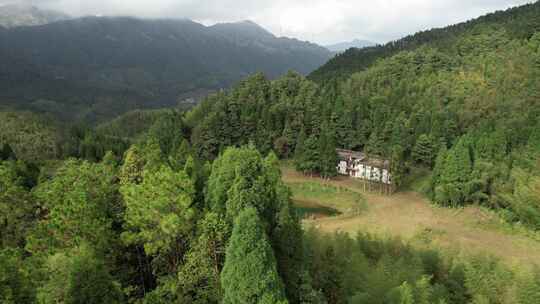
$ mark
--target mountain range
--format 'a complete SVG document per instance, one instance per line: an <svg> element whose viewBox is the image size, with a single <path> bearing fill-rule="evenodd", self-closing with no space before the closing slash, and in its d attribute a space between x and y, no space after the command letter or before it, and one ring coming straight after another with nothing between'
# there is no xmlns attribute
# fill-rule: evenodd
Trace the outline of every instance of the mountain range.
<svg viewBox="0 0 540 304"><path fill-rule="evenodd" d="M0 106L51 113L61 118L94 121L112 117L135 108L156 108L175 105L186 99L196 98L214 90L225 88L250 74L262 72L272 79L292 69L304 74L311 72L329 59L331 54L327 49L312 43L276 36L251 21L206 26L190 20L170 19L141 19L130 17L83 17L56 21L36 26L24 26L0 28ZM40 11L34 7L30 11Z"/></svg>
<svg viewBox="0 0 540 304"><path fill-rule="evenodd" d="M344 42L342 42L325 46L326 48L332 52L336 52L337 53L345 51L351 48L356 48L360 49L362 48L369 47L377 45L377 43L368 40L354 39L355 40Z"/></svg>
<svg viewBox="0 0 540 304"><path fill-rule="evenodd" d="M58 21L70 19L71 17L63 13L50 10L40 9L34 6L25 4L10 4L8 5L0 6L0 26L2 27L9 28L21 26L33 26L46 24Z"/></svg>

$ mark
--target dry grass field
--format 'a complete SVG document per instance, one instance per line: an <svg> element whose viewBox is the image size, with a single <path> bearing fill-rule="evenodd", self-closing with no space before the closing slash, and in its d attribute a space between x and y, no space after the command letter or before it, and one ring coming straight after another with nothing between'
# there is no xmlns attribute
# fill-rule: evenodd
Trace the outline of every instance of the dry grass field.
<svg viewBox="0 0 540 304"><path fill-rule="evenodd" d="M303 222L304 226L314 226L325 232L341 231L354 234L359 231L367 231L372 233L395 236L418 243L429 242L433 245L469 254L489 254L499 257L508 262L529 265L535 264L540 265L540 242L537 237L505 228L496 214L475 206L458 209L441 208L434 206L421 194L414 192L400 192L393 195L382 195L375 192L364 192L364 185L360 181L345 177L341 177L328 181L314 177L304 176L286 166L282 166L283 180L291 187L294 202L302 208L307 206L316 210L328 208L337 212L314 212L315 216L306 216Z"/></svg>

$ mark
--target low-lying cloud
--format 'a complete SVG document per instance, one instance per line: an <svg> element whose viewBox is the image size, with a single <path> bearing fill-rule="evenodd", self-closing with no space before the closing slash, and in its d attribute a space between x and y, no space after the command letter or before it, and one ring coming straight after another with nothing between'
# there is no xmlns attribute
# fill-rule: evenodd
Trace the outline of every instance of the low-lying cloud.
<svg viewBox="0 0 540 304"><path fill-rule="evenodd" d="M149 18L187 18L207 24L244 20L248 19L258 23L277 35L293 37L325 44L349 40L355 38L366 39L381 43L399 38L405 35L434 27L438 27L463 21L494 11L531 2L531 0L372 0L208 0L38 0L20 1L0 0L0 3L15 2L22 2L62 11L75 16L90 15L130 15Z"/></svg>

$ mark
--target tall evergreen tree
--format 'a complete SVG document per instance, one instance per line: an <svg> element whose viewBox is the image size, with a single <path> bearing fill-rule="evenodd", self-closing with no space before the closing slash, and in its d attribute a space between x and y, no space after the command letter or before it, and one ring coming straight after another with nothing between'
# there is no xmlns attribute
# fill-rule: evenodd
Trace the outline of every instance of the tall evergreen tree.
<svg viewBox="0 0 540 304"><path fill-rule="evenodd" d="M312 173L319 172L320 168L320 156L319 139L315 134L311 134L306 140L304 144L303 162L301 168L304 173Z"/></svg>
<svg viewBox="0 0 540 304"><path fill-rule="evenodd" d="M5 160L17 160L17 158L14 151L12 149L10 145L6 143L5 142L2 146L2 147L0 150L0 161Z"/></svg>
<svg viewBox="0 0 540 304"><path fill-rule="evenodd" d="M418 163L425 164L423 165L431 166L433 161L434 154L434 150L433 143L430 137L426 134L422 134L417 140L415 145L412 151L412 156L414 160Z"/></svg>
<svg viewBox="0 0 540 304"><path fill-rule="evenodd" d="M284 292L282 283L276 268L276 261L265 230L255 208L247 208L239 214L235 221L233 231L227 249L225 263L221 275L221 281L224 291L223 304L229 304L244 303L249 304L253 303L268 304L287 303Z"/></svg>
<svg viewBox="0 0 540 304"><path fill-rule="evenodd" d="M390 163L390 167L391 181L393 185L396 189L400 187L403 183L403 180L405 176L406 167L405 162L405 157L403 148L399 145L395 145L392 149L392 153Z"/></svg>
<svg viewBox="0 0 540 304"><path fill-rule="evenodd" d="M440 181L438 185L435 189L435 201L442 204L455 205L461 205L469 198L470 190L471 175L473 167L469 142L469 137L463 136L453 148L449 151L444 161L444 169L440 174ZM441 168L437 168L439 171Z"/></svg>
<svg viewBox="0 0 540 304"><path fill-rule="evenodd" d="M126 231L121 235L126 244L136 244L143 245L146 253L151 256L165 258L165 270L174 272L180 263L181 256L186 250L186 243L194 225L196 210L192 205L194 197L194 187L192 181L183 171L175 172L169 166L163 166L158 170L144 171L142 184L126 184L119 189L124 198L126 208L124 216Z"/></svg>
<svg viewBox="0 0 540 304"><path fill-rule="evenodd" d="M143 171L145 163L145 161L138 145L133 145L125 152L123 164L120 169L119 176L121 184L126 184L131 183L138 184L142 182Z"/></svg>
<svg viewBox="0 0 540 304"><path fill-rule="evenodd" d="M48 277L43 286L39 288L37 298L39 303L48 304L60 303L73 304L98 304L105 303L118 304L123 302L122 292L118 283L113 278L103 261L96 255L92 249L84 245L74 249L67 253L58 253L49 257L47 261L47 270Z"/></svg>
<svg viewBox="0 0 540 304"><path fill-rule="evenodd" d="M7 304L30 304L35 303L35 291L32 285L27 268L25 266L22 253L18 250L0 245L0 303Z"/></svg>
<svg viewBox="0 0 540 304"><path fill-rule="evenodd" d="M336 145L334 133L332 129L323 127L319 141L319 163L318 167L321 175L324 178L328 178L337 175L336 167L338 158L336 150Z"/></svg>
<svg viewBox="0 0 540 304"><path fill-rule="evenodd" d="M296 170L304 172L305 170L305 162L306 146L305 148L306 141L306 137L305 128L302 126L298 139L295 146L294 157L294 162Z"/></svg>
<svg viewBox="0 0 540 304"><path fill-rule="evenodd" d="M24 247L24 242L27 232L32 226L36 220L35 215L37 207L30 193L23 187L21 179L17 176L16 169L13 163L7 162L0 162L0 248L15 247Z"/></svg>

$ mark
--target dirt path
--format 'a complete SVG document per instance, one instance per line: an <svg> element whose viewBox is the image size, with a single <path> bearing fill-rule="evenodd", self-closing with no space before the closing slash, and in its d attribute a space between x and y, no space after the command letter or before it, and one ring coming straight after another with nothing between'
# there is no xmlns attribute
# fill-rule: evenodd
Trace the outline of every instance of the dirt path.
<svg viewBox="0 0 540 304"><path fill-rule="evenodd" d="M540 242L523 235L513 234L495 228L499 220L496 216L477 207L472 206L462 209L439 208L434 206L420 194L413 192L398 193L391 196L364 193L356 180L341 178L329 182L314 178L307 178L292 171L284 171L284 182L318 181L360 193L364 196L368 205L368 210L362 214L354 216L346 215L335 217L318 218L314 220L306 220L305 225L314 225L325 232L341 231L351 233L362 231L399 236L405 239L428 236L438 245L470 253L488 253L502 258L511 263L540 264Z"/></svg>

